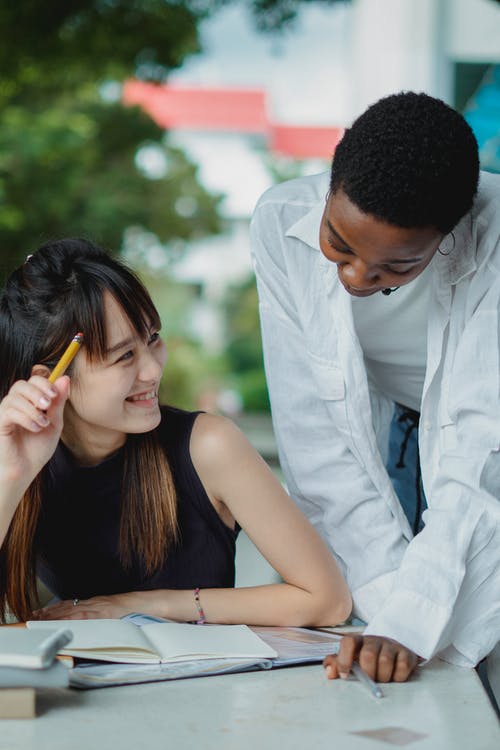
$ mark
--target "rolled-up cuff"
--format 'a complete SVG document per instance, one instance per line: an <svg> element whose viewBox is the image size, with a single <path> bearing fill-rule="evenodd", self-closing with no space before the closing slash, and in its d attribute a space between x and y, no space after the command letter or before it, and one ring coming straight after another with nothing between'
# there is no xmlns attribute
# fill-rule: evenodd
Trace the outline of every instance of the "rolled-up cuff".
<svg viewBox="0 0 500 750"><path fill-rule="evenodd" d="M394 639L421 657L428 659L435 655L440 648L443 634L449 621L450 613L448 609L425 598L415 592L399 590L392 593L386 602L368 623L365 634L382 636Z"/></svg>
<svg viewBox="0 0 500 750"><path fill-rule="evenodd" d="M353 590L352 592L353 604L353 615L366 622L368 622L382 609L392 590L395 580L396 572L390 572L377 577L366 584Z"/></svg>

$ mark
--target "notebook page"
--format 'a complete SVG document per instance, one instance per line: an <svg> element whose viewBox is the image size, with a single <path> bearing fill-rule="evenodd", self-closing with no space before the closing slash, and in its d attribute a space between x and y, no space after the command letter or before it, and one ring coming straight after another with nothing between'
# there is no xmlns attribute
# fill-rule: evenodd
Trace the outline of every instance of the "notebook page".
<svg viewBox="0 0 500 750"><path fill-rule="evenodd" d="M196 625L173 623L155 623L141 627L161 655L162 662L171 661L181 661L195 659L222 658L256 658L271 659L276 657L277 653L245 625Z"/></svg>
<svg viewBox="0 0 500 750"><path fill-rule="evenodd" d="M28 621L27 627L34 630L44 628L59 628L63 624L73 632L73 638L70 645L66 648L61 650L61 653L73 655L80 655L83 651L88 658L99 658L107 654L111 658L124 658L133 657L135 653L138 658L154 659L160 657L141 628L119 619L90 619L88 620L58 620Z"/></svg>

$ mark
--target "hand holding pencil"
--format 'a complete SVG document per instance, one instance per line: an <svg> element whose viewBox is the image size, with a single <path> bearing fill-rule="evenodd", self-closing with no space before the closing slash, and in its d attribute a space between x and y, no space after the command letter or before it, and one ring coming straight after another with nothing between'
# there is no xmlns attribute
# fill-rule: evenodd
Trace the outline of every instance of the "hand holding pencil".
<svg viewBox="0 0 500 750"><path fill-rule="evenodd" d="M418 656L413 652L395 640L379 636L350 634L344 635L341 641L338 654L327 656L323 663L328 679L347 678L350 670L369 687L371 692L377 697L375 680L383 683L392 681L401 682L408 680L418 664ZM363 679L362 672L367 679ZM355 664L357 669L352 669Z"/></svg>
<svg viewBox="0 0 500 750"><path fill-rule="evenodd" d="M9 503L18 502L26 489L53 454L58 442L63 426L63 411L69 392L69 378L61 377L80 347L83 338L80 333L72 341L48 378L38 374L33 375L27 380L17 380L0 403L0 499L2 492L2 486L10 498Z"/></svg>

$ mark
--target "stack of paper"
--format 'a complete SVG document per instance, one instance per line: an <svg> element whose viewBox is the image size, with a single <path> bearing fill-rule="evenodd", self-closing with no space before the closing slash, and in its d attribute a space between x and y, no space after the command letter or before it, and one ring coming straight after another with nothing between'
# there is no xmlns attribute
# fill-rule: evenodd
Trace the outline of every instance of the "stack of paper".
<svg viewBox="0 0 500 750"><path fill-rule="evenodd" d="M60 628L56 631L49 629L40 629L32 632L23 627L0 627L0 718L33 718L36 714L36 688L55 687L64 687L68 685L68 669L54 658L58 651L70 642L72 635L70 630Z"/></svg>

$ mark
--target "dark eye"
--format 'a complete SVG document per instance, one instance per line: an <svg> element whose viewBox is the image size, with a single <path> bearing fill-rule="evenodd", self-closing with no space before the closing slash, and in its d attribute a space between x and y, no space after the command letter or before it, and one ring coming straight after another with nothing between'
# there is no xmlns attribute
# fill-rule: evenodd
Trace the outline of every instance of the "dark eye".
<svg viewBox="0 0 500 750"><path fill-rule="evenodd" d="M155 331L157 332L152 333L149 339L148 344L153 344L159 341L160 339L160 335L159 331Z"/></svg>
<svg viewBox="0 0 500 750"><path fill-rule="evenodd" d="M117 362L130 360L133 356L133 354L132 350L129 350L120 357L117 361Z"/></svg>
<svg viewBox="0 0 500 750"><path fill-rule="evenodd" d="M384 270L392 274L397 275L405 275L411 272L414 268L414 265L409 268L405 270L397 270L388 265L384 267Z"/></svg>
<svg viewBox="0 0 500 750"><path fill-rule="evenodd" d="M328 243L333 250L338 253L348 255L352 254L351 250L347 248L340 248L336 246L335 241L333 238L329 238Z"/></svg>

